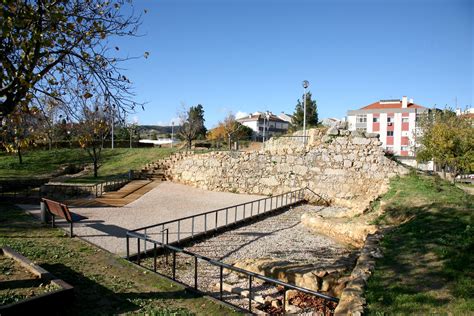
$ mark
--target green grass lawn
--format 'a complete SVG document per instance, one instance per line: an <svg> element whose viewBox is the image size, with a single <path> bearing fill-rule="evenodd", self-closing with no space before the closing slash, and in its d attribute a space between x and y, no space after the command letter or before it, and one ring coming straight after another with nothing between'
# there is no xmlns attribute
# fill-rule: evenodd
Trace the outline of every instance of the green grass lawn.
<svg viewBox="0 0 474 316"><path fill-rule="evenodd" d="M436 177L421 176L413 173L408 176L392 180L390 189L381 202L386 212L377 220L377 224L397 226L385 235L381 243L384 257L378 260L374 274L369 281L366 294L369 314L474 314L474 248L473 197L451 184Z"/></svg>
<svg viewBox="0 0 474 316"><path fill-rule="evenodd" d="M12 154L0 153L0 178L15 179L45 176L57 170L62 166L70 164L82 165L91 163L91 160L86 151L82 149L59 149L55 150L31 150L24 153L23 160L23 164L19 164L17 156ZM167 148L121 148L111 149L107 148L102 151L101 167L99 169L99 179L94 179L92 174L86 176L79 180L73 180L76 182L96 182L106 177L126 172L131 169L138 170L142 168L146 163L155 161L171 154L174 150Z"/></svg>
<svg viewBox="0 0 474 316"><path fill-rule="evenodd" d="M0 203L0 247L8 246L19 252L52 273L75 287L75 298L73 304L64 311L64 315L104 315L138 313L152 315L232 315L237 313L214 302L186 290L157 275L139 268L125 260L93 246L77 238L69 239L63 230L46 227L14 206ZM0 302L9 299L0 296Z"/></svg>

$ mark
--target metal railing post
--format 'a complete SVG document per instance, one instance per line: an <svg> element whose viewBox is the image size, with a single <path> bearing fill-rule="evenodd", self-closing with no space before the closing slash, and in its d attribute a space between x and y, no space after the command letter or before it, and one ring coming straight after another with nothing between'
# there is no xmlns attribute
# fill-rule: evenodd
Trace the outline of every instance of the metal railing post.
<svg viewBox="0 0 474 316"><path fill-rule="evenodd" d="M153 256L154 254L154 260L153 267L155 273L157 269L157 248L156 243L152 243L154 244Z"/></svg>
<svg viewBox="0 0 474 316"><path fill-rule="evenodd" d="M252 296L252 277L253 276L249 275L249 306L248 308L251 313L252 311L252 302L251 304Z"/></svg>
<svg viewBox="0 0 474 316"><path fill-rule="evenodd" d="M220 294L218 295L220 295L220 299L222 302L223 298L223 267L221 264L220 269L220 291L219 289Z"/></svg>
<svg viewBox="0 0 474 316"><path fill-rule="evenodd" d="M260 200L258 200L258 202L257 215L261 214L260 213Z"/></svg>
<svg viewBox="0 0 474 316"><path fill-rule="evenodd" d="M180 242L180 225L181 227L180 222L180 220L178 220L177 225L178 226L177 233L178 242Z"/></svg>
<svg viewBox="0 0 474 316"><path fill-rule="evenodd" d="M144 232L144 238L145 236L144 243L144 249L146 255L147 252L147 239L146 241L147 237L147 229L145 229Z"/></svg>
<svg viewBox="0 0 474 316"><path fill-rule="evenodd" d="M226 227L228 224L228 208L225 209L226 213L226 217L225 215L226 223Z"/></svg>
<svg viewBox="0 0 474 316"><path fill-rule="evenodd" d="M129 262L130 260L129 245L129 236L130 235L126 234L126 257Z"/></svg>
<svg viewBox="0 0 474 316"><path fill-rule="evenodd" d="M175 250L171 250L173 251L173 256L172 273L172 279L175 280L176 280L176 252Z"/></svg>
<svg viewBox="0 0 474 316"><path fill-rule="evenodd" d="M204 214L204 232L207 233L207 214Z"/></svg>
<svg viewBox="0 0 474 316"><path fill-rule="evenodd" d="M237 221L237 205L234 209L234 223L238 222Z"/></svg>
<svg viewBox="0 0 474 316"><path fill-rule="evenodd" d="M217 231L218 223L218 211L216 211L215 214L215 231Z"/></svg>
<svg viewBox="0 0 474 316"><path fill-rule="evenodd" d="M192 220L191 235L192 238L194 238L194 226L195 218L193 215Z"/></svg>
<svg viewBox="0 0 474 316"><path fill-rule="evenodd" d="M244 204L243 207L243 219L247 218L246 217L246 204Z"/></svg>
<svg viewBox="0 0 474 316"><path fill-rule="evenodd" d="M194 287L197 291L198 287L198 259L195 255L194 257Z"/></svg>
<svg viewBox="0 0 474 316"><path fill-rule="evenodd" d="M283 303L282 301L283 314L285 314L286 310L286 297L287 289L288 288L284 287L283 292ZM325 313L322 315L326 315Z"/></svg>
<svg viewBox="0 0 474 316"><path fill-rule="evenodd" d="M272 209L273 201L273 197L270 197L270 212Z"/></svg>
<svg viewBox="0 0 474 316"><path fill-rule="evenodd" d="M251 218L253 215L253 206L254 202L251 202Z"/></svg>
<svg viewBox="0 0 474 316"><path fill-rule="evenodd" d="M138 249L137 254L137 264L140 265L140 238L137 238L137 251Z"/></svg>

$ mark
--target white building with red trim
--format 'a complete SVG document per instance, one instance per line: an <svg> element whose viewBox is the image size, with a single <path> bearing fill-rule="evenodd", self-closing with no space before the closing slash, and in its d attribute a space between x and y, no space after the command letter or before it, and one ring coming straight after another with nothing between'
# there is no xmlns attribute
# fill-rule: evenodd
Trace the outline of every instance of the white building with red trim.
<svg viewBox="0 0 474 316"><path fill-rule="evenodd" d="M399 156L414 156L414 152L416 141L416 134L417 122L420 114L427 112L430 109L414 103L412 98L409 101L405 95L401 100L381 100L356 110L352 110L348 111L348 121L350 130L358 130L370 133L378 133L384 149L387 151Z"/></svg>

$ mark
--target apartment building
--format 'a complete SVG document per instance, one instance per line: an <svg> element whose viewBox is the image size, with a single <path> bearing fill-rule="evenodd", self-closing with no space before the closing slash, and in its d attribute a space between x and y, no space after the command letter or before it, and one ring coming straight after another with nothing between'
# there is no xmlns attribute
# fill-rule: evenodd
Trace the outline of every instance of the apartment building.
<svg viewBox="0 0 474 316"><path fill-rule="evenodd" d="M414 156L414 150L416 142L416 134L417 122L421 114L429 111L429 109L420 105L414 103L413 99L408 99L404 95L401 100L397 99L393 100L381 100L356 110L349 110L347 116L350 130L358 130L371 133L378 133L384 149L387 151L399 156Z"/></svg>

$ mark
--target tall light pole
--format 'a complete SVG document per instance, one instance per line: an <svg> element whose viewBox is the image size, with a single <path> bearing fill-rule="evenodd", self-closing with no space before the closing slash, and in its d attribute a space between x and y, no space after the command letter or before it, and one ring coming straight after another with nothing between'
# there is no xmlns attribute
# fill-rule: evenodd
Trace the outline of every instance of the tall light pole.
<svg viewBox="0 0 474 316"><path fill-rule="evenodd" d="M309 82L306 80L305 79L302 83L302 85L304 89L304 118L303 125L303 140L305 146L306 144L306 97L307 89L309 85Z"/></svg>

